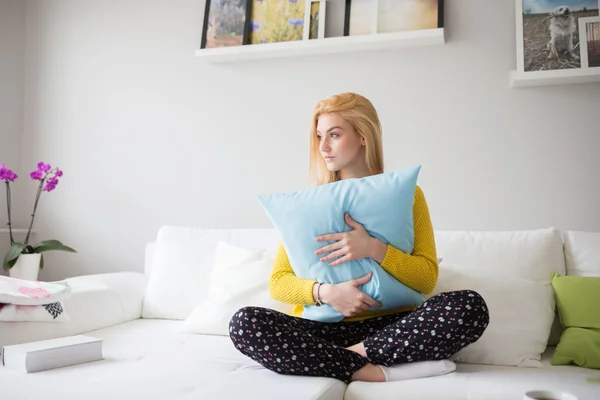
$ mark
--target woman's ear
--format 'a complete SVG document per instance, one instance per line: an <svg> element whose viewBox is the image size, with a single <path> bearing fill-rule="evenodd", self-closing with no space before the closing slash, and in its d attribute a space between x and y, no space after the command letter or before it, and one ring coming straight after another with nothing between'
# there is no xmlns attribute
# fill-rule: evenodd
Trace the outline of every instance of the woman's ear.
<svg viewBox="0 0 600 400"><path fill-rule="evenodd" d="M365 146L366 144L365 138L361 136L361 145Z"/></svg>

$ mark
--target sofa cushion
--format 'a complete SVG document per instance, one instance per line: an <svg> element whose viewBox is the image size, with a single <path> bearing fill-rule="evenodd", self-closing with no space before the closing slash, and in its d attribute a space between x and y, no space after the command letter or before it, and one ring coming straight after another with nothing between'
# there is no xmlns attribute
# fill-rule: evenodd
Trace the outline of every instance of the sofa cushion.
<svg viewBox="0 0 600 400"><path fill-rule="evenodd" d="M54 398L65 400L81 399L84 392L86 400L146 398L151 399L237 399L254 398L267 400L284 398L288 400L303 399L352 400L377 399L462 400L467 399L490 400L522 399L523 392L534 389L547 389L573 393L581 400L596 400L600 384L590 381L599 375L588 369L570 366L551 366L550 359L553 349L549 348L542 358L543 368L524 368L489 366L457 363L457 372L445 376L379 384L356 382L346 385L334 379L280 375L265 369L237 351L227 337L178 334L182 321L146 320L140 319L86 333L104 339L103 353L105 360L33 374L20 374L0 366L0 385L3 399L31 399L45 397L51 389Z"/></svg>
<svg viewBox="0 0 600 400"><path fill-rule="evenodd" d="M469 289L479 292L488 304L490 316L490 323L481 338L455 355L455 361L500 365L539 366L541 354L546 347L555 312L555 304L551 281L552 272L564 273L565 269L561 235L555 228L529 231L475 232L460 232L436 231L437 252L445 259L440 265L438 282L433 294L443 291Z"/></svg>
<svg viewBox="0 0 600 400"><path fill-rule="evenodd" d="M440 267L438 283L432 295L442 292L469 289L477 291L485 300L490 316L490 321L483 335L474 343L464 348L452 357L452 360L469 363L495 365L539 367L540 354L545 350L549 331L554 314L552 307L552 288L550 282L539 282L496 272L470 270L457 266L446 265Z"/></svg>
<svg viewBox="0 0 600 400"><path fill-rule="evenodd" d="M537 281L550 281L552 272L565 274L565 262L562 238L560 232L554 228L517 231L447 231L439 230L435 231L435 237L438 254L444 258L443 262L452 265L461 265L466 268L483 271L496 272Z"/></svg>
<svg viewBox="0 0 600 400"><path fill-rule="evenodd" d="M457 370L453 373L443 376L396 382L391 382L381 385L362 382L351 382L346 391L345 400L365 400L369 399L386 400L411 399L426 400L522 400L525 392L533 390L547 390L565 393L570 393L576 396L577 400L597 400L600 389L600 382L597 375L594 371L572 366L552 366L550 362L553 349L549 347L544 353L541 359L541 368L526 368L480 365L457 363Z"/></svg>
<svg viewBox="0 0 600 400"><path fill-rule="evenodd" d="M314 254L320 248L335 241L316 241L317 236L346 232L352 229L344 219L347 212L353 220L360 223L370 235L407 253L412 253L414 242L414 227L413 208L417 179L421 166L417 166L361 178L348 179L292 192L262 195L257 198L281 236L288 258L296 276L324 283L333 284L356 279L372 273L371 279L359 287L366 295L381 303L382 307L370 307L374 310L385 310L406 306L421 305L424 300L423 295L396 279L371 258L349 260L332 267L329 261L321 261L322 254ZM324 322L338 322L346 317L329 304L319 305L303 305L302 318Z"/></svg>
<svg viewBox="0 0 600 400"><path fill-rule="evenodd" d="M566 274L573 276L600 276L600 233L575 231L566 231L564 234L564 249L566 264Z"/></svg>
<svg viewBox="0 0 600 400"><path fill-rule="evenodd" d="M138 399L274 399L325 399L342 400L346 384L330 378L286 376L267 370L238 351L228 337L184 334L178 334L182 321L152 320L139 319L109 328L88 332L90 336L104 339L103 348L105 360L33 374L22 374L0 367L0 387L2 391L2 399L27 399L46 398L51 390L53 399L70 400L80 399L93 400L117 399L121 400Z"/></svg>
<svg viewBox="0 0 600 400"><path fill-rule="evenodd" d="M180 226L162 226L158 233L155 246L152 251L153 256L150 269L151 273L149 277L143 304L142 318L153 318L184 320L189 316L199 303L206 299L211 273L213 266L217 242L223 240L233 245L259 249L276 249L279 242L278 233L272 229L202 229Z"/></svg>
<svg viewBox="0 0 600 400"><path fill-rule="evenodd" d="M253 306L267 308L290 314L293 306L273 300L269 291L269 279L275 257L276 250L250 249L219 241L216 250L214 266L210 278L210 285L206 299L200 303L182 325L181 332L229 336L229 321L236 311L245 306Z"/></svg>

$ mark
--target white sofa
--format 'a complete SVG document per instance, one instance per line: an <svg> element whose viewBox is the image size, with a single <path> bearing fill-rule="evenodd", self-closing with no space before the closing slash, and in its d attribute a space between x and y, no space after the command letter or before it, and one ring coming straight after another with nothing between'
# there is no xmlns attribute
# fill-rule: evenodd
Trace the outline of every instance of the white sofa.
<svg viewBox="0 0 600 400"><path fill-rule="evenodd" d="M527 390L542 389L573 393L580 400L600 400L600 384L587 380L600 377L600 371L571 366L550 366L550 359L560 333L560 327L553 318L554 306L549 273L600 276L600 234L577 232L559 232L555 229L515 232L436 232L437 254L445 260L440 265L440 277L436 292L460 286L463 278L488 301L491 317L490 326L480 341L466 348L459 354L457 371L445 376L400 382L380 383L354 382L348 385L334 379L279 375L238 353L227 336L180 333L183 321L206 296L216 241L220 239L236 246L274 248L279 240L274 230L204 230L185 227L162 227L155 242L149 243L146 250L146 265L144 273L124 272L75 277L68 279L74 295L64 303L71 320L65 323L32 323L0 322L0 346L81 333L103 338L105 360L91 363L30 374L17 373L0 366L0 399L36 399L42 396L53 399L132 399L235 399L242 398L271 399L423 399L520 400ZM529 344L540 353L529 358L519 356L521 343L540 333L544 337ZM523 286L535 281L542 294L518 308L513 305L532 294ZM162 240L176 252L176 258L164 251L158 261L154 254ZM512 313L520 320L514 329L503 322ZM508 363L520 357L520 366L488 365L484 363ZM164 313L165 318L145 318L145 315ZM468 362L475 359L483 360L484 364ZM550 321L539 316L552 314ZM169 302L163 310L159 309L165 300ZM499 299L496 289L505 295ZM502 309L502 303L513 310Z"/></svg>

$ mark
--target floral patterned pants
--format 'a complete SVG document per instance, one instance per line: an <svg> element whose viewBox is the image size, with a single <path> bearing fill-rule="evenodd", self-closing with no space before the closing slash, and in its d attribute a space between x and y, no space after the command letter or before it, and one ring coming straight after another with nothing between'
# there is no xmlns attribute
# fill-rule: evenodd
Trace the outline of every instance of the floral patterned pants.
<svg viewBox="0 0 600 400"><path fill-rule="evenodd" d="M489 323L488 309L482 297L476 292L468 290L441 293L432 297L413 311L393 314L352 322L324 323L291 316L269 309L257 307L245 307L234 313L229 326L230 339L239 351L270 370L283 374L330 377L349 383L353 373L368 363L390 366L396 364L419 361L448 359L463 348L479 339ZM364 341L367 358L345 348Z"/></svg>

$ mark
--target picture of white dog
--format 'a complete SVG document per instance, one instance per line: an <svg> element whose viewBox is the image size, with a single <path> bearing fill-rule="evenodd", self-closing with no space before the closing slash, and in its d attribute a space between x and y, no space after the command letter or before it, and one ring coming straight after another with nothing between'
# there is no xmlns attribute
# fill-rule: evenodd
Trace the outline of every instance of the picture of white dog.
<svg viewBox="0 0 600 400"><path fill-rule="evenodd" d="M570 7L566 6L558 6L550 14L549 24L550 40L548 43L548 48L550 51L549 58L554 57L558 60L560 51L566 50L569 55L575 59L580 59L574 52L574 45L573 41L576 30L576 24L575 19L572 15Z"/></svg>
<svg viewBox="0 0 600 400"><path fill-rule="evenodd" d="M518 56L523 57L523 63L525 71L537 71L576 68L581 68L578 20L583 17L599 16L599 0L521 0L523 8L523 31L523 53Z"/></svg>

